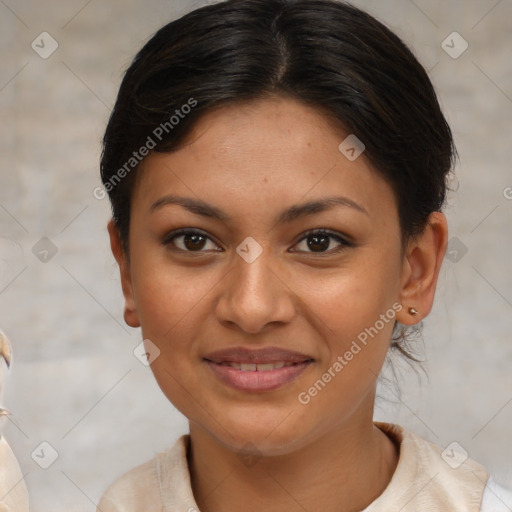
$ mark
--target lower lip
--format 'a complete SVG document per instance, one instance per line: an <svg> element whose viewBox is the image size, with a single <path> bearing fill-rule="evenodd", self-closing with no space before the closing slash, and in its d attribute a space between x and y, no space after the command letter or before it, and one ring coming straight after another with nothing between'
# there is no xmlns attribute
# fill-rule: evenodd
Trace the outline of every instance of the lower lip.
<svg viewBox="0 0 512 512"><path fill-rule="evenodd" d="M218 364L207 360L205 361L220 380L236 389L249 392L260 392L273 390L297 379L305 370L310 365L312 361L295 364L295 365L267 371L245 371L239 370L231 366Z"/></svg>

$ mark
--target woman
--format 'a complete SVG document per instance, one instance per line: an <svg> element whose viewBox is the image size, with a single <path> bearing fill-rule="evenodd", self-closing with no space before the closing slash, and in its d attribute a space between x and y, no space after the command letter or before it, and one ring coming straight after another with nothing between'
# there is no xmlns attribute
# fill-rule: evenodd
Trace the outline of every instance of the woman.
<svg viewBox="0 0 512 512"><path fill-rule="evenodd" d="M453 510L462 511L496 510L510 495L495 486L484 466L451 452L449 461L440 448L398 426L372 421L377 379L390 347L409 357L406 334L431 311L440 269L447 245L447 223L442 211L455 152L452 136L426 72L399 38L371 16L347 4L329 0L232 0L198 9L163 27L141 50L126 73L105 134L101 167L102 181L112 203L113 217L108 226L113 254L119 264L128 326L142 328L146 355L159 386L170 401L189 419L190 431L169 450L125 474L108 488L97 507L102 511L246 510L401 511Z"/></svg>

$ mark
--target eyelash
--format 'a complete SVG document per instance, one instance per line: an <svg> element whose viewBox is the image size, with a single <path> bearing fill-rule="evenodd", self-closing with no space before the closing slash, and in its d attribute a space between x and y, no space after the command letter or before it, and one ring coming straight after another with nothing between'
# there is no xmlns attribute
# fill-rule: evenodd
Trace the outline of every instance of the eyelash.
<svg viewBox="0 0 512 512"><path fill-rule="evenodd" d="M337 253L347 248L354 247L356 244L350 241L338 234L324 229L318 229L305 232L300 240L294 245L296 245L310 237L315 235L320 236L326 236L342 244L337 248L322 252L304 251L295 251L298 252L307 253L315 255L330 254ZM211 240L211 238L204 232L194 229L183 228L172 232L165 236L162 242L162 245L166 246L170 245L173 240L184 235L198 235ZM193 254L195 253L199 254L207 251L200 250L198 251L191 251L180 249L174 249L177 251ZM218 253L222 251L214 251Z"/></svg>

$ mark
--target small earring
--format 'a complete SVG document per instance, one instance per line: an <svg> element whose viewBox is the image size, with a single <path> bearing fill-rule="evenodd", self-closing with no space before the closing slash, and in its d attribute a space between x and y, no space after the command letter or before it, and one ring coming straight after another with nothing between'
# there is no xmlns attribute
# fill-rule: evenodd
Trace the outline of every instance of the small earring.
<svg viewBox="0 0 512 512"><path fill-rule="evenodd" d="M415 308L411 307L410 306L408 310L409 314L413 315L413 316L418 314L419 313Z"/></svg>

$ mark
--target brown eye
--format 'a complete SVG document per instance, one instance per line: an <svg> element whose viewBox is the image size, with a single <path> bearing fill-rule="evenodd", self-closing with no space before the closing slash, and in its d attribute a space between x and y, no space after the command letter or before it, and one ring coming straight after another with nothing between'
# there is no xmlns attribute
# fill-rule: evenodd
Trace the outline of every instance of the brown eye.
<svg viewBox="0 0 512 512"><path fill-rule="evenodd" d="M333 233L325 230L317 230L308 232L305 237L303 237L299 243L306 241L305 245L307 250L298 252L325 253L333 253L338 252L347 247L352 247L355 245L338 234ZM338 247L328 250L333 240L339 244Z"/></svg>
<svg viewBox="0 0 512 512"><path fill-rule="evenodd" d="M167 246L172 245L178 250L186 252L205 252L204 249L210 239L207 235L199 231L183 229L171 233L164 238L162 244ZM214 247L213 250L217 250Z"/></svg>

